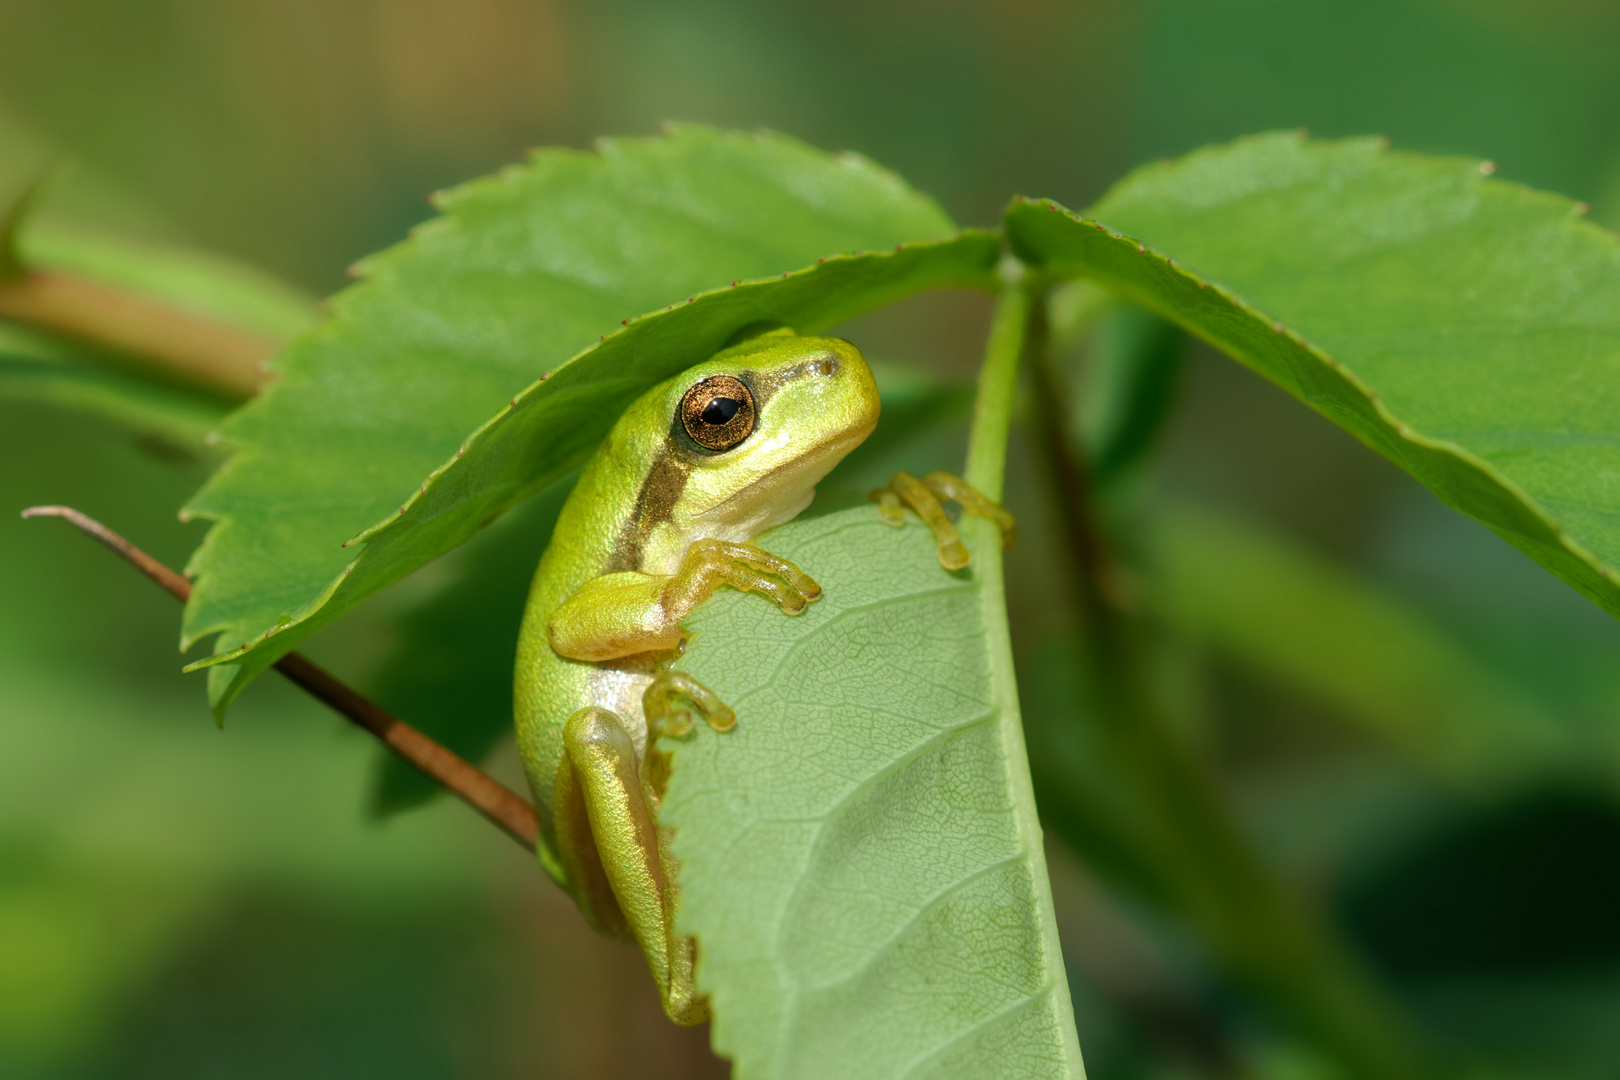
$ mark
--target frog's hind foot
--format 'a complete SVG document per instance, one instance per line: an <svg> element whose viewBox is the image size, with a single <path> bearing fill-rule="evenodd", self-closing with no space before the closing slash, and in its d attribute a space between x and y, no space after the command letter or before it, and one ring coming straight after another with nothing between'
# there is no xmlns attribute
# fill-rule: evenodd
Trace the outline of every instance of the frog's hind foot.
<svg viewBox="0 0 1620 1080"><path fill-rule="evenodd" d="M1011 514L959 476L941 471L936 471L921 479L907 472L898 473L886 488L870 492L870 498L878 504L881 517L888 525L903 526L906 506L916 512L935 534L941 564L948 569L961 569L969 564L970 555L956 527L945 513L942 500L954 501L967 513L990 520L1001 531L1003 548L1012 548L1016 538L1016 524Z"/></svg>
<svg viewBox="0 0 1620 1080"><path fill-rule="evenodd" d="M676 1024L682 1026L694 1026L710 1019L710 1005L708 997L697 992L695 981L696 943L692 937L679 937L670 942L670 975L668 985L660 987L662 1001L667 1016Z"/></svg>

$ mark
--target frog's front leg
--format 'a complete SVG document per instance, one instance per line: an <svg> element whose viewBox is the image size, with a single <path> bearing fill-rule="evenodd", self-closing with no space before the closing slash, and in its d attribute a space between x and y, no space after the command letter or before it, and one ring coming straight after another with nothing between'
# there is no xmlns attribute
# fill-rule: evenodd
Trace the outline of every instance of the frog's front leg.
<svg viewBox="0 0 1620 1080"><path fill-rule="evenodd" d="M871 499L878 503L881 516L889 525L904 525L904 507L911 507L934 532L941 564L948 569L961 569L969 564L970 555L955 526L945 514L941 500L955 501L966 512L992 521L1001 530L1003 547L1010 549L1016 540L1016 526L1012 515L965 480L951 473L937 471L921 479L907 472L898 472L887 487L870 493Z"/></svg>
<svg viewBox="0 0 1620 1080"><path fill-rule="evenodd" d="M678 1024L695 1025L708 1017L708 1001L697 994L694 981L695 943L674 933L675 890L669 878L667 844L653 817L658 793L639 775L633 741L616 714L589 706L576 712L564 727L565 752L557 794L559 818L575 827L558 828L558 855L575 883L605 880L630 931L646 957L660 991L666 1013ZM649 743L657 737L649 731Z"/></svg>
<svg viewBox="0 0 1620 1080"><path fill-rule="evenodd" d="M585 661L606 661L645 652L672 650L680 645L682 634L679 623L725 583L740 590L760 592L788 614L797 614L822 594L819 586L795 565L749 544L701 538L690 545L678 570L673 575L652 575L636 572L606 574L591 580L558 608L546 628L552 648L562 656Z"/></svg>

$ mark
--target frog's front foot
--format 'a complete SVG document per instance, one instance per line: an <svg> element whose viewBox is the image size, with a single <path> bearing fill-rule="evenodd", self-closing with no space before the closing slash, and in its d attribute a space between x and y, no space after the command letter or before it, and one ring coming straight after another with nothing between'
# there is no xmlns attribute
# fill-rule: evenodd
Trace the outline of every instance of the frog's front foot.
<svg viewBox="0 0 1620 1080"><path fill-rule="evenodd" d="M1011 514L959 476L937 470L921 479L907 472L898 473L887 487L869 493L872 501L877 502L882 519L894 526L904 525L904 507L910 507L935 533L941 565L954 571L968 565L971 557L957 529L944 512L942 500L953 500L966 512L992 521L1000 529L1004 549L1010 549L1016 540L1016 524Z"/></svg>
<svg viewBox="0 0 1620 1080"><path fill-rule="evenodd" d="M720 584L728 584L741 591L757 591L776 604L786 614L797 615L822 594L821 587L794 564L752 545L705 538L695 541L688 548L680 569L665 588L666 605L679 620L709 597Z"/></svg>
<svg viewBox="0 0 1620 1080"><path fill-rule="evenodd" d="M557 655L589 662L607 661L646 652L658 652L678 648L684 635L679 624L722 585L763 594L787 614L797 615L821 595L821 587L794 564L748 544L705 538L691 543L674 575L658 576L633 571L604 574L586 582L554 611L546 627L547 638Z"/></svg>

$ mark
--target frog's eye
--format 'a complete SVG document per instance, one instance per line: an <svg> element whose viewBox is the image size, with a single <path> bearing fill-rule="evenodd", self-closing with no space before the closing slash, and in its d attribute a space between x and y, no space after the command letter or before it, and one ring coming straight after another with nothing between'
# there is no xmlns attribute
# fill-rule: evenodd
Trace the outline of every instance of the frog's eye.
<svg viewBox="0 0 1620 1080"><path fill-rule="evenodd" d="M755 407L751 393L741 380L727 375L714 375L700 381L687 390L680 403L680 418L686 432L699 446L712 451L726 451L738 445L748 438L755 426Z"/></svg>

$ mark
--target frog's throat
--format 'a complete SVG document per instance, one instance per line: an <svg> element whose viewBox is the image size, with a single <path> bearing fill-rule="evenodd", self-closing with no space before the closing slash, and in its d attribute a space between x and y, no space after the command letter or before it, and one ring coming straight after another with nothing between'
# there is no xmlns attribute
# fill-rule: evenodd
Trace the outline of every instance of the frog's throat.
<svg viewBox="0 0 1620 1080"><path fill-rule="evenodd" d="M705 537L750 540L767 530L793 519L808 506L815 493L815 487L841 460L871 433L868 426L833 439L745 485L719 503L695 515L692 521L692 538Z"/></svg>

